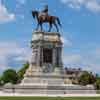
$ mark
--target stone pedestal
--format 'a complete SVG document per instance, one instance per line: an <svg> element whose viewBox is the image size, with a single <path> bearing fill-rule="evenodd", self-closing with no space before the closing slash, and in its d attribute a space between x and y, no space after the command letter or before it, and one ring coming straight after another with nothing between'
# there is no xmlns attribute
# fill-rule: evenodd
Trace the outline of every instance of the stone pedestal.
<svg viewBox="0 0 100 100"><path fill-rule="evenodd" d="M32 49L32 57L30 63L29 71L31 71L35 70L41 72L46 73L50 72L49 73L54 71L56 67L60 69L62 69L63 65L62 64L62 57L61 59L62 51L62 45L63 45L61 40L60 35L59 33L48 32L34 31L32 35L31 47ZM28 73L28 70L27 72L26 74L30 74L31 72Z"/></svg>
<svg viewBox="0 0 100 100"><path fill-rule="evenodd" d="M71 81L68 76L63 73L63 68L62 59L61 54L62 56L62 42L60 38L60 34L58 33L48 32L34 31L32 35L31 47L32 49L32 57L30 63L30 65L26 72L24 76L24 78L20 84L8 86L5 86L3 91L5 92L22 93L41 95L60 95L64 95L72 93L74 94L93 93L94 95L95 91L94 88L89 88L85 86L84 87L75 85L69 85L65 84L65 80L68 79L67 81L70 81L70 83L72 83Z"/></svg>
<svg viewBox="0 0 100 100"><path fill-rule="evenodd" d="M63 67L61 55L62 55L62 44L63 46L60 35L59 33L48 32L34 31L32 35L31 47L32 49L32 57L30 63L30 65L26 72L24 76L24 80L23 78L21 85L29 84L33 85L31 84L49 84L49 86L52 82L53 85L58 85L59 83L59 85L63 84L64 80L63 82L63 76L62 72Z"/></svg>

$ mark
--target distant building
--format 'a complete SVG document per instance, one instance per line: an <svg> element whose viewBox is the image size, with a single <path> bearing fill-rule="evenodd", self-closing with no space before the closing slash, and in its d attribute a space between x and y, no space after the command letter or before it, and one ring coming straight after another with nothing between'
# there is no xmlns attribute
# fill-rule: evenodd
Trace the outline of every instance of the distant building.
<svg viewBox="0 0 100 100"><path fill-rule="evenodd" d="M69 68L65 67L64 72L67 77L65 81L66 84L70 83L68 84L72 83L73 84L78 84L79 77L81 76L84 71L80 68L76 69L77 68Z"/></svg>

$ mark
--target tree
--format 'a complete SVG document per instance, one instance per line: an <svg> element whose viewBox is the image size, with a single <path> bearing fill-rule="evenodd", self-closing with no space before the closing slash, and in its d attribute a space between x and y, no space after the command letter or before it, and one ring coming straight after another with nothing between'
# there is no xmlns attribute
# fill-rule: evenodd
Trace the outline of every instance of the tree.
<svg viewBox="0 0 100 100"><path fill-rule="evenodd" d="M3 72L2 81L5 83L3 84L8 83L9 83L9 82L13 84L16 84L18 80L18 76L15 70L11 69L8 69Z"/></svg>
<svg viewBox="0 0 100 100"><path fill-rule="evenodd" d="M92 74L94 73L90 72L89 75L90 75L89 80L89 84L94 84L96 81L96 76Z"/></svg>
<svg viewBox="0 0 100 100"><path fill-rule="evenodd" d="M95 89L100 90L100 77L98 76L97 75L95 85Z"/></svg>
<svg viewBox="0 0 100 100"><path fill-rule="evenodd" d="M79 84L83 85L94 84L96 80L95 76L93 74L86 71L85 70L79 78Z"/></svg>
<svg viewBox="0 0 100 100"><path fill-rule="evenodd" d="M29 66L29 65L28 61L27 63L23 65L23 66L17 73L19 82L22 80L26 71Z"/></svg>
<svg viewBox="0 0 100 100"><path fill-rule="evenodd" d="M4 85L3 84L2 76L0 76L0 86Z"/></svg>

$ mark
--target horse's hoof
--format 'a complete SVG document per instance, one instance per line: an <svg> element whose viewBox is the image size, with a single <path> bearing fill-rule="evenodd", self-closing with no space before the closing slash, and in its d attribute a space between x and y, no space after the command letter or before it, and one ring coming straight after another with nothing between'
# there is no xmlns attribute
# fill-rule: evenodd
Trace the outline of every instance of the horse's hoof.
<svg viewBox="0 0 100 100"><path fill-rule="evenodd" d="M49 29L48 32L51 32Z"/></svg>
<svg viewBox="0 0 100 100"><path fill-rule="evenodd" d="M39 29L34 29L37 31Z"/></svg>

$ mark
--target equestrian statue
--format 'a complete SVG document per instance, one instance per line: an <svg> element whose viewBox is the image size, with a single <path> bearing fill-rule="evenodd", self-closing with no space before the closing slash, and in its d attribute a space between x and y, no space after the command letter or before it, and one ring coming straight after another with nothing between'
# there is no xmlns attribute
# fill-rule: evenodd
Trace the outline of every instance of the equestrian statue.
<svg viewBox="0 0 100 100"><path fill-rule="evenodd" d="M32 13L33 18L36 18L37 20L37 26L36 30L40 29L39 28L39 25L42 31L43 29L42 24L44 23L48 23L49 24L49 28L48 32L50 32L52 28L53 24L56 28L57 32L59 32L58 24L61 28L61 24L60 21L58 17L49 15L48 12L48 5L45 5L44 8L45 9L40 12L36 10L33 10Z"/></svg>

